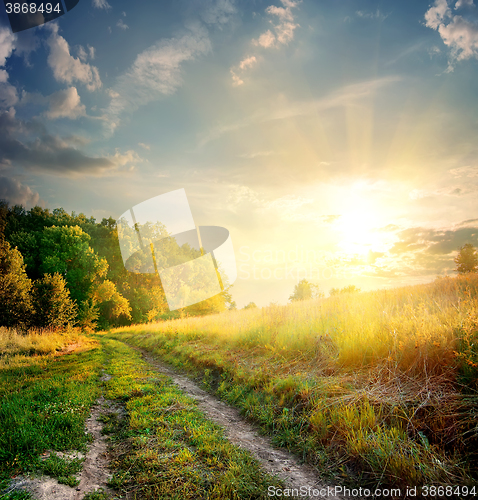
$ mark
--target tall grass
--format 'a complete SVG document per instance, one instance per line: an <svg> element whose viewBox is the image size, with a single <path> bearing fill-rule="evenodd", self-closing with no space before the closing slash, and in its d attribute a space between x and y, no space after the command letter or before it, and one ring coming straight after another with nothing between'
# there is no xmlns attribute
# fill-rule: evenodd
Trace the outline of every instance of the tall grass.
<svg viewBox="0 0 478 500"><path fill-rule="evenodd" d="M369 292L339 295L324 299L299 302L288 305L228 312L213 316L183 319L116 329L112 333L115 337L155 352L176 365L201 371L207 384L228 400L242 407L244 412L273 434L276 442L298 450L312 462L324 468L333 455L337 463L348 464L347 476L354 472L377 482L423 484L468 477L467 467L478 458L472 453L478 446L475 428L478 370L478 275L439 278L430 284Z"/></svg>
<svg viewBox="0 0 478 500"><path fill-rule="evenodd" d="M51 329L30 329L26 333L13 328L0 327L0 369L6 364L9 365L12 361L21 358L26 358L32 355L46 355L53 354L66 348L68 345L82 343L89 343L87 339L81 335L79 329L72 328L67 330Z"/></svg>

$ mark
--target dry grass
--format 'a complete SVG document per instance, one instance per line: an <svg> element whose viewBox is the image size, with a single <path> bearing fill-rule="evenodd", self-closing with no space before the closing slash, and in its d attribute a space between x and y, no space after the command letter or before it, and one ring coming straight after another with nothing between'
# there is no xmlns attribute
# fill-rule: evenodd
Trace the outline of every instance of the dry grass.
<svg viewBox="0 0 478 500"><path fill-rule="evenodd" d="M476 447L476 390L478 378L478 276L473 274L454 278L440 278L429 284L337 296L279 306L228 312L206 317L183 319L117 329L112 332L116 337L160 354L180 366L197 368L206 373L212 386L219 373L225 382L216 381L224 396L242 407L246 414L278 433L277 443L298 447L314 463L319 464L320 447L337 452L338 460L367 473L377 481L423 484L468 477L466 456Z"/></svg>
<svg viewBox="0 0 478 500"><path fill-rule="evenodd" d="M63 330L45 329L30 329L27 333L11 328L0 327L0 369L19 365L25 362L28 364L29 360L32 355L49 355L57 353L70 352L69 346L74 346L76 350L91 343L90 340L83 336L78 329Z"/></svg>

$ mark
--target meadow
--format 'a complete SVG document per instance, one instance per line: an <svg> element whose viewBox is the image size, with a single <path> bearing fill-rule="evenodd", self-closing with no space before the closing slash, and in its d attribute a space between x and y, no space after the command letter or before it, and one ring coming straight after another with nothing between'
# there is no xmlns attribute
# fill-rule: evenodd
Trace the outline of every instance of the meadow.
<svg viewBox="0 0 478 500"><path fill-rule="evenodd" d="M327 298L217 314L114 329L107 335L146 350L202 380L203 384L222 398L240 408L243 414L260 425L264 433L270 434L275 444L289 448L316 467L325 479L352 485L395 486L469 484L476 482L478 435L476 424L478 367L478 276L471 274L454 278L443 277L430 284L359 293L343 294Z"/></svg>

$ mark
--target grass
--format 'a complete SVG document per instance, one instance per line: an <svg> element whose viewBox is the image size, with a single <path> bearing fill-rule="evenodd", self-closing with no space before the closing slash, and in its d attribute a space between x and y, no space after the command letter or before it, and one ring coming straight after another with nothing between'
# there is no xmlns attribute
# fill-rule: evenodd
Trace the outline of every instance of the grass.
<svg viewBox="0 0 478 500"><path fill-rule="evenodd" d="M0 372L0 465L0 492L4 489L12 478L20 474L35 472L43 472L58 478L62 482L71 486L78 484L74 476L82 467L78 460L65 460L52 453L47 460L41 460L42 455L48 451L85 450L90 437L85 434L85 421L90 412L90 408L98 396L99 372L102 361L102 352L90 341L80 352L66 356L37 355L28 357L13 350L13 355L3 357ZM22 495L16 491L10 495Z"/></svg>
<svg viewBox="0 0 478 500"><path fill-rule="evenodd" d="M105 418L113 443L112 449L115 456L112 465L116 471L110 485L133 498L150 499L252 499L267 498L267 487L271 485L280 486L278 481L262 472L257 462L245 451L232 445L224 438L222 429L210 421L197 409L195 401L183 393L166 377L149 368L138 353L121 342L104 338L104 348L108 360L106 369L113 377L105 383L106 398L123 401L128 415L125 419Z"/></svg>
<svg viewBox="0 0 478 500"><path fill-rule="evenodd" d="M478 275L468 275L455 278L439 278L432 284L345 295L281 306L230 312L208 317L183 319L116 329L109 335L153 352L175 365L195 373L208 388L242 409L243 413L260 424L276 443L295 451L332 478L353 484L408 485L467 483L476 479L478 439L476 432L478 363Z"/></svg>
<svg viewBox="0 0 478 500"><path fill-rule="evenodd" d="M17 330L13 328L0 327L0 368L6 362L11 362L13 357L18 356L45 355L55 353L72 344L87 340L80 333L78 329L63 330L49 329L31 329L26 333Z"/></svg>

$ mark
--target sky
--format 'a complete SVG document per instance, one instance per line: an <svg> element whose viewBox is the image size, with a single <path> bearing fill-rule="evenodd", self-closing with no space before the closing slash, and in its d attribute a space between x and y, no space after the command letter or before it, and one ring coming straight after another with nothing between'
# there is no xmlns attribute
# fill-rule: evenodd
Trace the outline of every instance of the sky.
<svg viewBox="0 0 478 500"><path fill-rule="evenodd" d="M75 8L53 22L13 34L2 5L0 13L0 197L12 204L65 209L97 218L119 217L129 208L155 196L184 187L196 225L216 225L229 229L239 272L231 294L240 308L251 301L261 306L274 302L285 304L296 283L304 277L325 292L352 284L366 290L429 282L439 275L453 274L456 251L467 242L478 245L478 90L478 8L472 0L396 1L340 0L186 0L127 2L123 0L81 0Z"/></svg>

